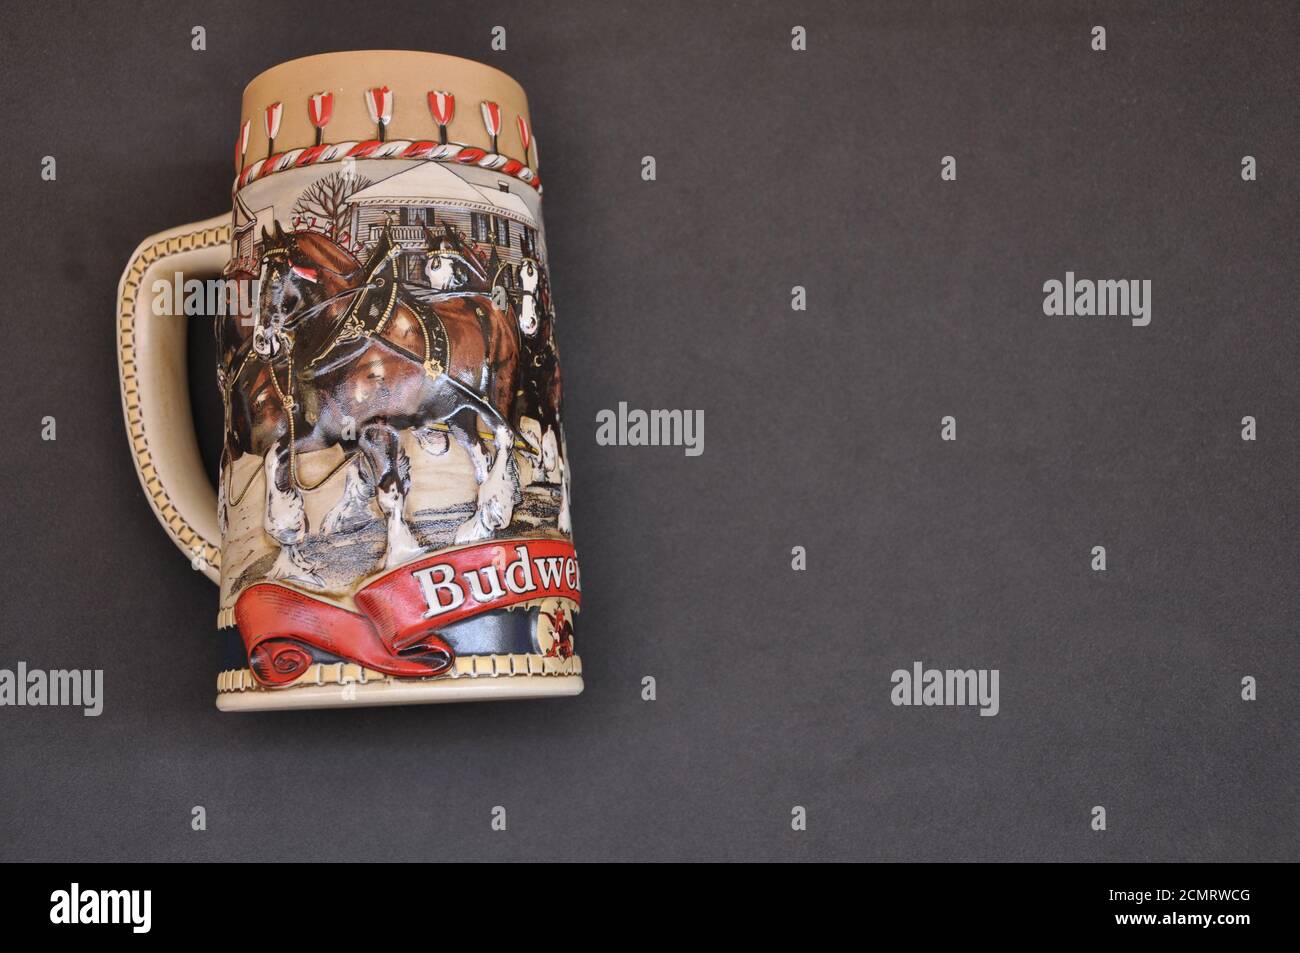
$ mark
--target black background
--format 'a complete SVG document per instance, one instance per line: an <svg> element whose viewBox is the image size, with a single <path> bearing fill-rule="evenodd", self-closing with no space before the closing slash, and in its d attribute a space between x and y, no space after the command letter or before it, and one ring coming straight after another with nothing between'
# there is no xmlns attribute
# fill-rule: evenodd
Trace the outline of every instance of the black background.
<svg viewBox="0 0 1300 953"><path fill-rule="evenodd" d="M6 4L0 63L8 175L0 239L6 278L0 667L104 668L106 711L0 708L0 859L245 859L1294 860L1300 857L1296 726L1298 531L1295 355L1297 16L1294 4L566 3ZM577 635L588 687L577 700L238 716L215 712L215 588L182 560L149 511L124 442L113 349L114 290L129 253L145 235L227 209L239 92L256 72L294 56L345 48L425 48L489 61L520 79L531 99L566 379L566 418L585 599ZM1001 714L890 705L890 673L913 663L1001 670ZM1070 270L1089 278L1150 278L1153 322L1043 316L1042 283ZM705 453L595 445L595 415L618 404L705 410ZM206 338L194 354L196 412L211 452L220 423ZM808 312L790 311L791 285L808 288ZM808 52L790 51L792 25L808 27ZM1107 547L1109 571L1089 571L1092 546ZM793 545L808 547L808 572L790 571ZM1259 679L1259 701L1239 699L1242 676ZM507 806L509 831L490 830L492 806ZM1259 419L1259 441L1240 440L1242 416ZM958 441L938 439L945 414L958 417ZM1089 829L1091 806L1107 807L1108 831ZM942 156L957 157L957 182L939 180ZM658 181L641 181L641 156L657 157ZM794 804L808 808L808 831L789 829ZM508 29L508 53L488 47L496 24ZM191 26L207 28L207 52L190 50ZM40 180L43 155L58 158L57 182ZM658 678L658 701L641 701L642 676ZM58 441L39 439L43 416L58 418ZM1259 181L1240 179L1245 154L1258 158ZM1108 51L1089 48L1095 24L1107 27ZM192 806L206 807L208 830L190 830Z"/></svg>

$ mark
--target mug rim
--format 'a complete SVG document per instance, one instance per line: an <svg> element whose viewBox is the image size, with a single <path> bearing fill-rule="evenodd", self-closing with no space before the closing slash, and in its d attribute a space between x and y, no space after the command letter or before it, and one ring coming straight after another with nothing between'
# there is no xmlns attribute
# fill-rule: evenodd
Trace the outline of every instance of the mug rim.
<svg viewBox="0 0 1300 953"><path fill-rule="evenodd" d="M480 68L499 74L515 86L527 102L526 92L522 84L511 75L500 68L478 60L447 53L442 53L424 50L394 49L369 49L367 50L340 50L309 54L281 61L259 72L246 83L241 93L241 98L246 97L251 87L282 68L302 64L308 60L349 59L356 57L378 57L395 55L427 57L438 60L450 60Z"/></svg>

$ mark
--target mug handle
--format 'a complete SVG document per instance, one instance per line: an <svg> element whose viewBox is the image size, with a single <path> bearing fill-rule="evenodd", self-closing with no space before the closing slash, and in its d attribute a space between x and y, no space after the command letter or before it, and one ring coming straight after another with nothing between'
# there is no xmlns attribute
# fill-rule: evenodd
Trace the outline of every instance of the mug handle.
<svg viewBox="0 0 1300 953"><path fill-rule="evenodd" d="M158 233L144 240L131 256L119 282L116 338L120 389L128 439L138 476L155 514L175 544L212 582L219 582L221 552L216 493L201 461L188 392L186 349L189 321L185 315L156 315L152 311L154 281L165 279L171 286L175 271L189 277L218 277L229 259L230 213Z"/></svg>

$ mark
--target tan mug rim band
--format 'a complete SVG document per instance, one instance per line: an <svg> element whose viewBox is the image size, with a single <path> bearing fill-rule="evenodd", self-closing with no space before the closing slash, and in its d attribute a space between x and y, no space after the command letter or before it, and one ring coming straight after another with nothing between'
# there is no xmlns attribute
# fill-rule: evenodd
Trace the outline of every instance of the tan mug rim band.
<svg viewBox="0 0 1300 953"><path fill-rule="evenodd" d="M523 87L514 77L500 69L480 61L454 55L429 51L388 49L384 50L360 50L336 51L314 54L283 61L260 72L245 84L241 94L241 101L255 84L272 81L278 72L319 67L330 68L344 67L354 60L367 60L372 63L374 57L424 57L430 59L430 66L456 64L456 68L469 71L480 70L506 80L515 86L521 99L527 99Z"/></svg>
<svg viewBox="0 0 1300 953"><path fill-rule="evenodd" d="M538 189L537 157L526 95L520 83L493 65L442 53L394 50L330 52L286 61L260 73L244 89L234 160L237 190L270 174L308 165L354 158L410 158L474 164L517 178Z"/></svg>

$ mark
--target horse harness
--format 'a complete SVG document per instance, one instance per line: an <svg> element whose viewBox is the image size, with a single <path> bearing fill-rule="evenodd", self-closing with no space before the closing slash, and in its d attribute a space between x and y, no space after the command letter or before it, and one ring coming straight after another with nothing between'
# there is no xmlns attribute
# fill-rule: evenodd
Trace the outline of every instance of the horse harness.
<svg viewBox="0 0 1300 953"><path fill-rule="evenodd" d="M399 301L399 282L396 275L396 264L401 252L400 246L392 243L383 253L372 258L360 287L364 290L353 299L319 352L308 362L307 367L312 376L337 366L355 354L360 348L348 348L342 356L326 361L346 345L382 335ZM408 306L407 310L414 316L423 338L423 353L422 357L389 340L385 344L420 365L431 379L443 374L449 361L449 339L441 321L435 320L432 332L424 317L416 308ZM383 293L379 301L374 301L375 291ZM390 270L387 278L380 273L386 269Z"/></svg>
<svg viewBox="0 0 1300 953"><path fill-rule="evenodd" d="M400 298L395 264L401 253L401 247L392 243L383 253L372 257L356 295L327 337L322 347L306 364L306 379L313 378L346 362L358 354L386 329ZM297 474L295 412L299 404L295 398L294 331L281 329L277 332L286 356L286 385L281 387L273 359L257 358L266 365L272 386L285 412L289 434L290 475L294 485L308 491L319 487L352 458L353 454L346 455L342 463L312 487L304 486ZM415 319L423 338L423 357L387 339L384 345L422 367L425 374L432 379L442 375L450 361L450 341L444 326L431 309L434 327L430 328L420 310L408 305L407 309ZM218 384L221 389L227 430L230 424L231 390L254 352L249 338L241 348L244 352L233 372L228 374L218 367ZM278 249L267 253L268 257L288 254ZM391 271L387 278L381 274L387 267ZM375 300L375 291L382 292L382 298Z"/></svg>

